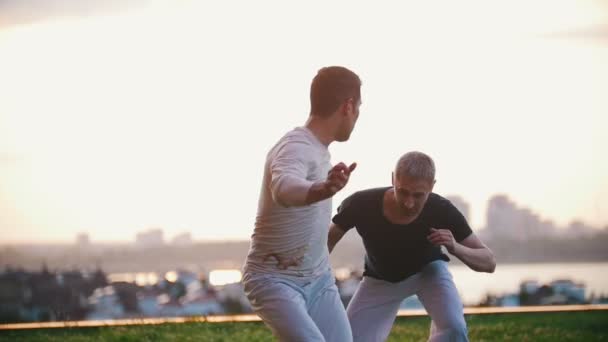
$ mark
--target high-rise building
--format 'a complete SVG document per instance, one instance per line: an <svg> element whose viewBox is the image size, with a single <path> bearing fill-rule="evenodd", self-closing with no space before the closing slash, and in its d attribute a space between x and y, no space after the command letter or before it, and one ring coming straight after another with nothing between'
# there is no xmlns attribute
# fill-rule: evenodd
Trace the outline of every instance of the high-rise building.
<svg viewBox="0 0 608 342"><path fill-rule="evenodd" d="M527 208L519 208L505 195L496 195L489 200L487 212L487 233L493 237L505 238L522 241L531 239L546 238L555 232L555 228L551 221L541 221L539 215Z"/></svg>
<svg viewBox="0 0 608 342"><path fill-rule="evenodd" d="M517 236L520 228L518 210L513 202L505 195L496 195L489 199L487 210L487 214L486 218L487 222L486 229L493 237L512 237Z"/></svg>

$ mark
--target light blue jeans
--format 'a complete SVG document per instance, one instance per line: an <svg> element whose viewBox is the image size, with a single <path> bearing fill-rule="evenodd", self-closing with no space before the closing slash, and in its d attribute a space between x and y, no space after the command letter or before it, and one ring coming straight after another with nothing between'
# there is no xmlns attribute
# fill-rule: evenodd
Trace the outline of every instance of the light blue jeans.
<svg viewBox="0 0 608 342"><path fill-rule="evenodd" d="M348 306L347 312L352 328L354 342L376 342L385 341L389 334L402 301L409 296L416 294L432 319L429 341L438 342L461 342L468 341L466 323L463 312L463 306L451 274L448 269L446 261L438 260L428 264L418 273L398 283L393 283L369 277L364 277Z"/></svg>
<svg viewBox="0 0 608 342"><path fill-rule="evenodd" d="M352 342L352 334L348 319L337 288L333 274L328 270L320 276L312 279L299 279L291 277L283 277L279 275L245 272L243 280L244 289L253 309L261 318L279 340L293 342L303 341Z"/></svg>

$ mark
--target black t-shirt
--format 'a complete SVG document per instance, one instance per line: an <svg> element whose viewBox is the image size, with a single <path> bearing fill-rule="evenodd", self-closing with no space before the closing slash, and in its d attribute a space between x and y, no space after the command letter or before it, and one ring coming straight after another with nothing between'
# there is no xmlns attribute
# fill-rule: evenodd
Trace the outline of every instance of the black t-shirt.
<svg viewBox="0 0 608 342"><path fill-rule="evenodd" d="M447 261L451 259L441 251L440 246L435 246L427 240L431 228L442 229L450 229L456 241L460 242L473 232L463 216L450 201L432 192L419 216L409 224L395 224L388 221L383 212L383 202L384 194L390 187L369 189L357 192L345 199L338 208L338 212L333 218L333 222L346 231L355 227L362 238L366 251L364 275L391 282L399 282L420 271L424 266L433 261L441 259Z"/></svg>

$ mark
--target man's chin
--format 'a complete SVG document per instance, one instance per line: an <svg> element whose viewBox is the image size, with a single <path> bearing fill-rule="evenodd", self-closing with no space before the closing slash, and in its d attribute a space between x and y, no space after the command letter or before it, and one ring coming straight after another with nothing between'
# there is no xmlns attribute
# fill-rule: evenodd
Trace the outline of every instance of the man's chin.
<svg viewBox="0 0 608 342"><path fill-rule="evenodd" d="M337 137L336 141L341 142L345 142L349 140L350 136L351 135L346 135L348 136L343 136Z"/></svg>
<svg viewBox="0 0 608 342"><path fill-rule="evenodd" d="M403 215L408 218L414 219L415 218L419 215L419 212L403 211Z"/></svg>

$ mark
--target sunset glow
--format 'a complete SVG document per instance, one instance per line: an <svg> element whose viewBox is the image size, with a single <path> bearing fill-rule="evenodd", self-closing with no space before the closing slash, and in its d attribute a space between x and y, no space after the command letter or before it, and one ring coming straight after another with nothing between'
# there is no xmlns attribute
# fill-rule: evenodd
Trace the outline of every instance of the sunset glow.
<svg viewBox="0 0 608 342"><path fill-rule="evenodd" d="M438 170L435 191L443 195L458 194L472 205L472 226L484 227L486 201L498 192L562 226L577 218L601 229L608 224L608 139L603 130L608 126L608 8L603 1L507 1L492 4L481 1L445 2L441 8L419 3L371 4L309 2L288 6L279 1L239 2L239 12L231 10L236 3L211 5L195 1L143 2L139 5L100 10L97 15L44 16L0 26L0 232L3 242L72 242L78 232L89 232L92 241L132 241L137 231L161 226L168 238L187 230L198 240L247 239L252 232L264 158L272 143L286 131L305 122L308 111L308 86L318 68L338 63L354 69L363 79L361 116L350 142L330 146L333 162L358 162L358 168L347 188L335 197L334 207L347 195L362 188L389 185L392 166L401 153L416 149L434 156ZM352 18L352 27L333 27L333 17L346 15ZM219 284L241 277L234 273L215 273Z"/></svg>

